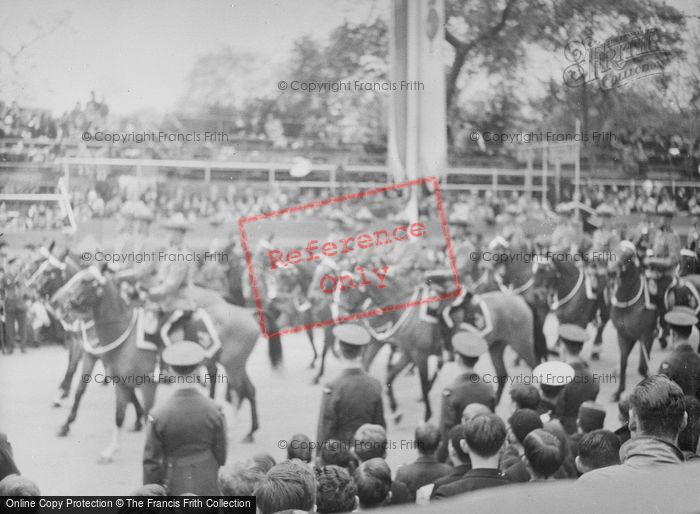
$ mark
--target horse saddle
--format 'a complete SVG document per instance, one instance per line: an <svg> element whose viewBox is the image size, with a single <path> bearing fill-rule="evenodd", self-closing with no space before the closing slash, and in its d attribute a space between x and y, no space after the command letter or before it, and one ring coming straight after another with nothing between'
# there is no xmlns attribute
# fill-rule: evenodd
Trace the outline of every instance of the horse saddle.
<svg viewBox="0 0 700 514"><path fill-rule="evenodd" d="M144 319L139 330L140 335L137 339L137 346L142 349L157 351L160 345L167 346L177 341L186 340L198 343L205 351L206 358L211 359L220 350L222 346L218 333L210 316L204 309L198 308L194 312L188 313L179 310L171 313L162 313L141 309L142 313L139 318Z"/></svg>

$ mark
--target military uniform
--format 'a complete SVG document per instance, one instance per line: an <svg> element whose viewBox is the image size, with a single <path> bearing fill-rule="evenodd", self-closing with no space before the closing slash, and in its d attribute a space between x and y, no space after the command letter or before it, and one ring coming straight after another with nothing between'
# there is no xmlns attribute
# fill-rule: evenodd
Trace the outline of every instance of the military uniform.
<svg viewBox="0 0 700 514"><path fill-rule="evenodd" d="M572 367L564 362L556 361L546 361L535 368L532 373L532 383L540 385L541 396L540 401L536 410L540 416L543 423L548 423L561 417L562 409L560 399L564 386L573 380L574 375L574 371Z"/></svg>
<svg viewBox="0 0 700 514"><path fill-rule="evenodd" d="M7 346L10 353L14 352L14 346L18 343L20 350L25 353L25 346L28 337L27 308L27 292L24 287L26 279L20 268L19 260L14 259L9 261L10 270L3 276L0 285L4 295L5 320L7 340Z"/></svg>
<svg viewBox="0 0 700 514"><path fill-rule="evenodd" d="M574 372L573 379L565 385L558 398L558 409L562 425L568 434L576 433L576 422L581 404L587 401L593 401L597 398L600 388L589 369L587 363L581 360L569 364ZM559 329L559 337L562 342L581 347L590 338L583 328L570 324L562 324Z"/></svg>
<svg viewBox="0 0 700 514"><path fill-rule="evenodd" d="M492 386L484 382L478 374L470 370L458 376L448 387L443 390L442 402L440 419L441 443L437 453L438 460L444 462L448 455L447 446L449 442L448 433L452 427L461 423L462 412L466 406L472 403L479 403L485 405L493 412L496 404L495 394ZM468 332L459 332L451 339L454 351L467 358L476 358L488 350L488 344L479 335Z"/></svg>
<svg viewBox="0 0 700 514"><path fill-rule="evenodd" d="M660 364L659 372L675 382L683 389L684 394L694 396L700 399L700 356L687 341L679 341L675 346L670 355ZM691 327L697 323L698 319L690 308L684 307L677 307L665 315L665 319L672 329L676 326L683 327Z"/></svg>
<svg viewBox="0 0 700 514"><path fill-rule="evenodd" d="M574 251L578 248L580 237L576 226L573 221L567 217L571 211L571 204L560 204L557 208L560 218L559 222L553 231L551 236L550 245L551 250L555 252Z"/></svg>
<svg viewBox="0 0 700 514"><path fill-rule="evenodd" d="M359 367L351 367L343 370L338 378L329 383L324 389L318 424L317 441L323 443L332 439L347 443L353 442L353 437L358 428L366 423L386 426L383 410L382 389L380 382ZM364 346L370 342L370 336L364 329L356 325L341 325L334 328L333 333L342 343L359 346Z"/></svg>
<svg viewBox="0 0 700 514"><path fill-rule="evenodd" d="M216 496L220 494L217 483L218 469L226 462L226 425L224 416L219 406L194 386L180 386L166 403L152 411L143 456L143 484L162 484L172 496L188 493L199 495ZM163 360L172 366L192 366L202 362L205 352L198 344L187 341L173 344L163 352Z"/></svg>

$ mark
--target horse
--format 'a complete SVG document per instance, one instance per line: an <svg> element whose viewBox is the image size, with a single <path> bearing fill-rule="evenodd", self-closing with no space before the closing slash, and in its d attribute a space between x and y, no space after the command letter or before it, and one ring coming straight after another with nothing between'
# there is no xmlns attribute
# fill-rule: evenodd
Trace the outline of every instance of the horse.
<svg viewBox="0 0 700 514"><path fill-rule="evenodd" d="M623 241L620 245L621 253L619 257L619 261L614 264L615 276L611 298L611 319L616 330L620 352L620 372L618 389L613 395L612 400L617 402L625 388L626 380L626 371L629 355L636 342L640 340L640 358L638 370L643 377L647 377L649 356L654 337L658 314L656 307L652 304L643 270L634 245L628 241Z"/></svg>
<svg viewBox="0 0 700 514"><path fill-rule="evenodd" d="M93 318L99 342L98 346L84 356L82 374L89 376L98 358L104 363L107 375L122 378L116 385L116 426L111 443L100 455L101 462L110 462L117 451L127 402L138 386L142 388L144 400L144 414L148 413L153 405L157 383L154 375L159 355L154 351L141 349L137 345L137 309L127 304L120 294L114 282L106 277L96 267L92 266L77 273L52 297L51 302L60 312L68 312L81 319ZM260 328L251 312L225 302L218 294L203 290L196 290L193 295L197 304L205 308L210 316L222 342L219 359L228 374L227 401L231 401L231 390L236 393L240 401L247 398L251 407L252 425L243 442L253 442L253 434L258 428L257 407L255 397L255 389L245 370L246 362L260 334ZM59 435L66 436L71 423L75 420L80 401L87 383L83 381L79 385L69 417L61 428ZM139 381L137 377L154 376L153 380Z"/></svg>
<svg viewBox="0 0 700 514"><path fill-rule="evenodd" d="M676 306L685 306L694 310L696 314L700 313L700 260L695 252L691 250L683 249L681 252L679 269L678 274L673 281L671 285L665 293L664 300L666 310L670 310ZM700 331L700 321L697 326Z"/></svg>
<svg viewBox="0 0 700 514"><path fill-rule="evenodd" d="M488 343L490 356L498 378L498 386L496 400L498 404L502 395L508 376L504 360L504 350L509 345L530 368L534 368L540 361L535 351L535 335L537 328L534 312L522 296L498 291L492 291L477 295L465 289L462 293L443 314L447 325L451 327L453 334L460 330L467 330L480 333Z"/></svg>
<svg viewBox="0 0 700 514"><path fill-rule="evenodd" d="M593 344L595 349L602 344L602 336L605 326L610 318L610 311L605 298L606 294L603 286L598 287L598 291L593 291L585 272L571 258L571 254L565 253L553 253L550 258L540 262L535 272L534 287L544 287L548 289L553 289L556 293L556 299L552 304L551 308L555 313L560 324L575 324L585 329L589 323L595 320L599 312L600 318ZM594 349L594 356L598 353Z"/></svg>
<svg viewBox="0 0 700 514"><path fill-rule="evenodd" d="M421 387L422 400L425 407L423 420L428 421L433 415L428 395L442 364L441 359L434 377L429 378L428 359L431 354L441 357L442 350L437 321L428 321L423 312L425 305L414 305L399 309L384 310L379 317L365 318L361 321L371 334L372 340L363 357L363 364L366 370L378 352L385 343L390 343L399 354L397 362L392 363L390 357L387 367L386 387L391 411L395 416L395 422L400 421L401 415L397 413L398 404L393 392L393 382L400 372L412 363L418 370ZM339 314L341 318L349 314L366 312L370 309L382 310L393 305L406 304L418 300L422 287L414 290L400 284L397 277L386 276L384 288L359 286L337 293ZM392 324L390 328L382 332L377 332L377 326L388 323ZM361 280L356 276L354 280L358 284ZM351 274L345 271L343 275Z"/></svg>

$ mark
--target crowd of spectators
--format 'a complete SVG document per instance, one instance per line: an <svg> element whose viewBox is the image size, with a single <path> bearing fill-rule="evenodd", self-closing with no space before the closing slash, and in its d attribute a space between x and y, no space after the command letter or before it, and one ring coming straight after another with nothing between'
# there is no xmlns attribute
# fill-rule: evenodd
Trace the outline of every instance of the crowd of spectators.
<svg viewBox="0 0 700 514"><path fill-rule="evenodd" d="M604 429L605 411L597 404L588 401L580 406L574 434L567 435L558 420L542 414L538 388L533 385L518 385L512 389L510 415L503 419L482 404L470 404L465 408L461 423L450 430L448 437L449 455L447 463L439 463L435 456L440 442L440 429L429 423L418 425L414 436L415 460L392 471L386 460L391 447L385 427L365 423L357 430L350 444L331 439L318 447L305 434L294 434L286 443L286 454L280 463L270 453L262 452L247 460L228 463L219 469L217 485L222 496L256 496L258 513L265 514L290 511L326 514L359 511L389 506L432 503L459 496L465 498L474 491L525 483L574 480L582 495L595 495L596 488L617 484L646 470L653 470L662 484L665 472L675 466L688 466L688 473L697 472L698 418L697 399L684 395L679 385L662 375L652 375L638 384L625 402L633 421L625 420L616 432ZM0 495L31 496L41 494L36 483L20 475L9 444L2 435L3 447L0 462ZM139 496L166 496L166 488L157 484L146 484L130 493ZM605 505L607 498L597 498L598 505ZM493 495L494 506L499 496Z"/></svg>

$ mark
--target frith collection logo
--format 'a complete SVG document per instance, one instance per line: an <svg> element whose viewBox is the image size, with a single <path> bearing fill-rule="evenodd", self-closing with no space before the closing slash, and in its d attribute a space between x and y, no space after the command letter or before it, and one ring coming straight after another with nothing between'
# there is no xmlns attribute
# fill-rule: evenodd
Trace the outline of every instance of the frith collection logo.
<svg viewBox="0 0 700 514"><path fill-rule="evenodd" d="M573 63L564 70L563 79L565 84L570 87L580 87L586 84L597 82L602 90L611 90L644 77L663 74L672 57L672 52L661 47L659 29L650 29L645 31L631 32L609 38L601 43L592 39L570 41L565 48L565 58Z"/></svg>

